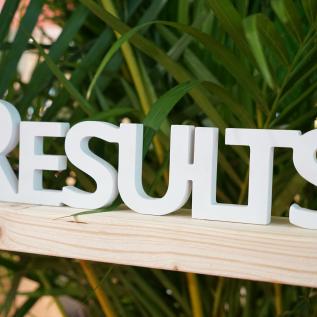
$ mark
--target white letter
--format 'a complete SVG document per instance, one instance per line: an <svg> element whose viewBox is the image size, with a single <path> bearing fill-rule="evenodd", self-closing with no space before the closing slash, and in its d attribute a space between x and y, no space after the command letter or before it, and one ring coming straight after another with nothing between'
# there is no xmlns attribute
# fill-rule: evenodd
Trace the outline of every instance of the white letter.
<svg viewBox="0 0 317 317"><path fill-rule="evenodd" d="M171 131L170 160L169 187L164 197L160 198L153 198L146 194L142 186L143 128L143 124L121 124L120 129L119 158L118 185L120 194L125 204L134 211L144 214L163 215L170 213L182 207L189 197L191 188L189 177L189 173L192 157L192 142L194 127L188 126L172 126Z"/></svg>
<svg viewBox="0 0 317 317"><path fill-rule="evenodd" d="M235 145L250 145L250 151L249 194L248 201L248 205L221 204L216 202L217 153L218 143L218 131L214 128L195 128L195 151L194 158L195 174L193 177L193 218L237 222L260 224L269 224L271 217L272 172L273 170L273 159L274 147L293 147L294 138L299 135L300 131L271 130L249 129L226 129L226 144Z"/></svg>
<svg viewBox="0 0 317 317"><path fill-rule="evenodd" d="M67 165L67 161L66 156L58 155L43 155L43 137L65 137L67 131L69 127L68 123L29 122L28 122L21 122L20 133L20 157L19 180L19 200L25 203L29 203L58 206L62 204L62 190L49 190L43 189L42 171L44 170L61 171L66 169Z"/></svg>
<svg viewBox="0 0 317 317"><path fill-rule="evenodd" d="M293 157L293 161L296 169L301 176L314 185L317 186L317 161L316 157L317 143L317 130L312 130L297 138L296 144L294 148ZM289 215L289 219L292 224L305 228L310 229L317 229L317 211L309 209L303 208L296 204L292 204L290 208Z"/></svg>
<svg viewBox="0 0 317 317"><path fill-rule="evenodd" d="M16 201L17 197L17 186L18 188L17 178L10 165L6 157L6 155L14 149L18 142L19 138L19 134L20 116L18 112L14 106L4 100L0 100L0 201Z"/></svg>
<svg viewBox="0 0 317 317"><path fill-rule="evenodd" d="M119 132L119 128L118 127L108 123L98 122L83 122L77 124L71 128L67 134L65 144L65 151L68 158L74 165L86 173L94 179L97 185L97 190L93 193L89 193L72 186L63 187L63 202L69 206L77 208L95 209L110 205L114 200L118 194L117 183L117 172L111 165L93 153L89 149L89 141L92 137L96 137L108 142L118 142ZM127 161L130 158L126 157Z"/></svg>

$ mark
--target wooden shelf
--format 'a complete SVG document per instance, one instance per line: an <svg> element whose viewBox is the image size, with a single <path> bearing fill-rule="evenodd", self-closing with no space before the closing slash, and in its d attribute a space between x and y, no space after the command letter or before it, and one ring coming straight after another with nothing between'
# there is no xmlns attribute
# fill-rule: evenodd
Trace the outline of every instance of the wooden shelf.
<svg viewBox="0 0 317 317"><path fill-rule="evenodd" d="M272 224L265 226L198 220L191 218L189 211L183 211L167 216L145 216L126 210L86 215L75 218L69 216L81 210L64 207L49 207L4 203L0 203L0 249L46 255L82 259L121 264L222 276L306 286L317 287L317 231L301 229L289 224L287 218L273 218Z"/></svg>

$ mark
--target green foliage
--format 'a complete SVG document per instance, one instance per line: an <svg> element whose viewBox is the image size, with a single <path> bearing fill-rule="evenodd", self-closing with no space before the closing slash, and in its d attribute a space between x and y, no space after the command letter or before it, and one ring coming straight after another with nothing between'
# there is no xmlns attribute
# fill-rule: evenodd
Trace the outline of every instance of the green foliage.
<svg viewBox="0 0 317 317"><path fill-rule="evenodd" d="M114 2L120 18L115 17L105 10L101 2L92 0L71 1L31 0L14 38L9 40L9 28L19 4L17 0L7 0L0 15L0 96L17 106L24 120L69 121L74 124L83 120L103 120L118 124L124 119L145 123L144 188L154 196L161 196L167 187L163 176L168 164L169 146L169 129L171 124L192 124L198 126L217 126L222 133L219 145L218 200L228 203L245 203L247 199L248 171L248 150L243 147L229 147L224 145L223 133L226 127L287 129L297 129L304 132L313 128L317 112L317 65L316 24L317 2L313 0L287 0L253 1L240 0L152 1L123 0ZM192 308L186 275L181 273L117 266L94 264L101 286L109 296L118 316L192 316ZM310 289L198 275L196 291L201 295L201 306L204 316L317 316L316 292ZM43 296L49 294L55 296L68 295L79 300L87 306L92 316L102 316L97 300L77 262L71 260L0 253L0 265L10 273L11 289L7 292L5 302L0 304L0 314L5 315L16 295L18 283L23 276L39 282L38 290L27 294L28 300L14 316L22 316ZM273 215L286 216L289 206L295 198L304 207L317 208L316 191L298 175L293 166L290 151L280 149L274 155ZM62 26L62 33L50 46L37 43L31 36L43 6L48 6L57 14L50 19ZM148 112L144 111L121 49L127 42L132 46L146 96L151 106ZM77 186L89 191L94 190L94 183L87 175L70 165L67 171L53 177L48 173L44 179L49 188L60 188L72 172L76 173ZM39 58L30 82L22 82L17 66L22 54L30 50ZM95 139L91 146L93 151L116 166L117 162L116 148ZM159 158L151 144L155 134L163 150L163 159ZM55 142L48 142L45 150L49 153L62 152L62 146ZM14 167L19 160L15 151L11 157ZM123 36L117 41L113 31Z"/></svg>

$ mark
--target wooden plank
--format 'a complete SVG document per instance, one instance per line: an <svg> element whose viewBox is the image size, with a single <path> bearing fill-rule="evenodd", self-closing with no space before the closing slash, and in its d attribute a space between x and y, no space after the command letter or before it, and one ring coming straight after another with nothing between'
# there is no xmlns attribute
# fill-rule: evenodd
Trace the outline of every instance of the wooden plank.
<svg viewBox="0 0 317 317"><path fill-rule="evenodd" d="M78 217L77 221L72 217L61 218L78 212L78 210L65 207L49 207L4 203L0 203L0 249L63 257L67 257L113 263L198 273L280 283L317 287L317 231L301 229L289 224L287 218L273 218L272 224L265 226L210 221L191 219L189 211L183 211L167 216L145 216L126 210L87 215Z"/></svg>

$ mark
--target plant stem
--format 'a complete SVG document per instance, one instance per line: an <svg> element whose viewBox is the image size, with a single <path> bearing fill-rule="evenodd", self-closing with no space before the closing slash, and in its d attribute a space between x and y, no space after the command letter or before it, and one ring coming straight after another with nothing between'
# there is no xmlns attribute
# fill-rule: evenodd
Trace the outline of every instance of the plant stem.
<svg viewBox="0 0 317 317"><path fill-rule="evenodd" d="M200 294L198 286L197 275L193 273L186 273L187 280L190 297L191 301L192 309L192 316L195 317L202 317L203 315L201 300Z"/></svg>
<svg viewBox="0 0 317 317"><path fill-rule="evenodd" d="M81 267L84 272L89 283L95 294L100 305L102 310L106 317L116 317L116 315L112 307L109 299L99 284L95 273L93 269L88 261L80 260L82 261L79 261Z"/></svg>
<svg viewBox="0 0 317 317"><path fill-rule="evenodd" d="M212 313L212 317L217 317L219 316L218 311L219 313L220 302L223 286L224 282L224 278L223 277L219 277L215 295L214 298L214 303Z"/></svg>
<svg viewBox="0 0 317 317"><path fill-rule="evenodd" d="M282 298L281 284L275 283L274 284L275 302L275 306L276 316L280 316L281 315L283 311Z"/></svg>

